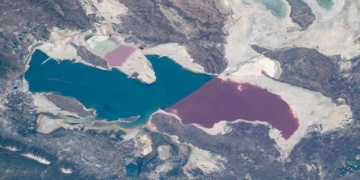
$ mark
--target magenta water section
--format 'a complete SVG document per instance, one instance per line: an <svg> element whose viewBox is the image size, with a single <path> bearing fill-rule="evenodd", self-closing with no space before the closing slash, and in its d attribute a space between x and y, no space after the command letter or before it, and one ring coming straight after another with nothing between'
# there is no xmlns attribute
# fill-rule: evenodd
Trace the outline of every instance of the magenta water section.
<svg viewBox="0 0 360 180"><path fill-rule="evenodd" d="M183 124L189 124L193 123L201 125L210 129L216 123L222 120L233 121L238 119L242 119L250 121L255 121L255 120L267 122L275 128L279 130L284 138L287 139L296 131L299 125L298 119L294 116L290 107L281 97L257 86L246 83L238 83L230 81L226 81L216 78L207 83L202 87L166 110L177 114L182 120Z"/></svg>
<svg viewBox="0 0 360 180"><path fill-rule="evenodd" d="M128 46L119 46L118 48L107 54L106 54L105 58L108 62L110 66L121 66L126 60L136 49L134 47Z"/></svg>

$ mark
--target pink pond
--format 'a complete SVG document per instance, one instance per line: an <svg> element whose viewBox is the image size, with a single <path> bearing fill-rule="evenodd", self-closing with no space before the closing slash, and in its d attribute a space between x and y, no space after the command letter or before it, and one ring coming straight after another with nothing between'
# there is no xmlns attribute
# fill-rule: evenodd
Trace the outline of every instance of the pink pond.
<svg viewBox="0 0 360 180"><path fill-rule="evenodd" d="M106 54L105 58L108 62L110 66L121 66L126 60L136 49L134 47L128 46L119 46L119 47L111 52Z"/></svg>
<svg viewBox="0 0 360 180"><path fill-rule="evenodd" d="M255 121L255 120L267 122L275 128L279 130L284 138L287 139L296 131L299 125L298 119L293 114L291 109L287 103L279 96L270 92L266 89L261 88L257 86L246 83L241 83L241 84L230 81L225 81L217 78L208 82L202 87L166 110L166 111L174 113L182 119L182 123L187 124L195 123L205 127L210 128L216 123L222 120L233 121L238 119L242 119L250 121Z"/></svg>

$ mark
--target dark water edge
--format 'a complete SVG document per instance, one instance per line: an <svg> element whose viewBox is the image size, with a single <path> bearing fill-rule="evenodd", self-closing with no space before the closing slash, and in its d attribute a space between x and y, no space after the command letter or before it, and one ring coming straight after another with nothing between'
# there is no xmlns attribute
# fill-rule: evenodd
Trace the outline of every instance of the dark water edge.
<svg viewBox="0 0 360 180"><path fill-rule="evenodd" d="M131 127L142 125L146 123L152 113L160 109L166 109L194 91L213 78L211 75L194 73L186 70L168 58L154 55L147 56L153 67L157 78L155 83L151 84L145 84L136 79L129 78L123 73L116 69L109 71L102 70L79 63L75 63L71 61L63 61L59 62L52 60L42 63L49 57L44 53L38 50L33 53L29 65L31 66L25 74L25 78L29 83L29 90L32 92L52 92L75 98L87 108L93 108L97 110L97 119L117 120L119 118L128 118L133 116L140 115L140 118L131 123L123 123L122 126Z"/></svg>

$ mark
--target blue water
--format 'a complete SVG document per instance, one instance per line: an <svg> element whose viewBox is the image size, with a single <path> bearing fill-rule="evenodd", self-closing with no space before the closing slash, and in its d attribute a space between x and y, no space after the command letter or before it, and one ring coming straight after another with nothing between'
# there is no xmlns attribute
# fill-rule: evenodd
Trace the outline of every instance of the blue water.
<svg viewBox="0 0 360 180"><path fill-rule="evenodd" d="M87 107L96 109L98 114L97 118L101 119L116 120L119 118L126 118L140 115L140 118L128 125L132 127L145 124L151 114L159 109L164 109L174 104L200 87L213 78L213 76L194 73L186 70L166 57L152 56L147 56L153 67L157 78L155 83L151 84L142 84L139 80L129 78L123 73L116 69L109 71L105 71L92 67L70 61L65 61L59 62L52 60L46 62L42 64L49 56L38 50L33 53L29 70L25 73L25 77L29 84L29 90L32 92L55 92L62 95L75 98Z"/></svg>

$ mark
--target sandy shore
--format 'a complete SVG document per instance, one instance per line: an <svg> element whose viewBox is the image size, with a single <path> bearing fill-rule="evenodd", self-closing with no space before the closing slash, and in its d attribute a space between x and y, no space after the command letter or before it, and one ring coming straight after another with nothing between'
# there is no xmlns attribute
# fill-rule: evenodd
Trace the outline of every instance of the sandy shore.
<svg viewBox="0 0 360 180"><path fill-rule="evenodd" d="M140 50L136 50L130 55L122 65L123 66L119 66L115 67L126 74L131 78L135 78L139 80L144 83L149 84L153 83L157 80L156 79L155 73L150 62L149 61Z"/></svg>
<svg viewBox="0 0 360 180"><path fill-rule="evenodd" d="M37 119L37 126L36 131L43 134L48 134L65 125L65 123L63 119L53 119L45 115L42 115L41 113Z"/></svg>

